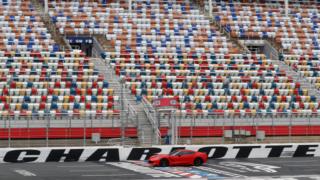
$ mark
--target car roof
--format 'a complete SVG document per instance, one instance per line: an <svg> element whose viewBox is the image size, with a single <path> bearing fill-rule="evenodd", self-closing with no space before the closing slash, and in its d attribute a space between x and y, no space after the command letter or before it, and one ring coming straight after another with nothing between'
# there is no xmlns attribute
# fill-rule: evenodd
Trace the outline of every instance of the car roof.
<svg viewBox="0 0 320 180"><path fill-rule="evenodd" d="M190 152L194 152L196 151L185 149L177 149L177 151L181 151Z"/></svg>

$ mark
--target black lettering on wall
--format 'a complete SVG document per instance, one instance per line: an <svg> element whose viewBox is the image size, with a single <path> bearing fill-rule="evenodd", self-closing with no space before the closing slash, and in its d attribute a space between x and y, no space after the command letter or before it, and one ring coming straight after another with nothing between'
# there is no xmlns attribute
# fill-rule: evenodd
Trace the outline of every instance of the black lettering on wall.
<svg viewBox="0 0 320 180"><path fill-rule="evenodd" d="M38 159L38 155L39 156L41 152L38 150L14 150L7 152L4 157L4 162L18 163L31 162L32 162ZM22 159L20 159L18 158L22 155L24 154L24 158L23 156Z"/></svg>
<svg viewBox="0 0 320 180"><path fill-rule="evenodd" d="M62 157L66 158L64 160L64 162L67 162L78 161L83 151L83 149L70 149L68 153L65 153L66 149L52 149L48 156L46 160L46 162L59 162L62 158Z"/></svg>
<svg viewBox="0 0 320 180"><path fill-rule="evenodd" d="M211 151L214 150L215 150L212 156L207 158L210 158L215 159L224 157L226 154L228 150L228 148L227 147L219 146L213 146L211 147L203 147L198 150L199 152L203 152L207 154L209 156Z"/></svg>
<svg viewBox="0 0 320 180"><path fill-rule="evenodd" d="M285 148L290 148L293 146L291 145L269 145L264 148L271 148L270 152L268 156L268 158L275 157L280 157L282 153Z"/></svg>
<svg viewBox="0 0 320 180"><path fill-rule="evenodd" d="M120 161L119 149L117 148L111 148L109 149L97 149L91 156L86 159L86 161L102 161L100 160L105 159L106 162L113 162Z"/></svg>
<svg viewBox="0 0 320 180"><path fill-rule="evenodd" d="M148 158L155 154L161 152L161 149L159 148L132 148L132 149L129 155L127 160L143 160L141 159L143 155L145 155L147 156L143 159L145 160L150 159Z"/></svg>
<svg viewBox="0 0 320 180"><path fill-rule="evenodd" d="M233 149L239 149L238 154L237 152L236 158L248 158L252 150L253 149L257 148L261 148L261 146L234 146Z"/></svg>
<svg viewBox="0 0 320 180"><path fill-rule="evenodd" d="M317 145L298 145L298 146L294 154L293 153L293 157L314 157L314 154L308 154L308 152L315 152L315 149L311 149L311 148L315 148L319 146Z"/></svg>

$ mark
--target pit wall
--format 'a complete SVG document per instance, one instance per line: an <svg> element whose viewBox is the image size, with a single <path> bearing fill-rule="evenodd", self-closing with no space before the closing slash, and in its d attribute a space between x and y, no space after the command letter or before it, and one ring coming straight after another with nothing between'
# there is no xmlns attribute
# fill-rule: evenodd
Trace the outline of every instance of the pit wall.
<svg viewBox="0 0 320 180"><path fill-rule="evenodd" d="M320 157L320 143L304 143L294 144L260 144L242 145L238 144L228 145L191 145L163 146L141 147L104 146L98 147L79 147L53 148L6 148L0 149L0 163L30 163L59 162L81 162L96 161L112 162L138 160L147 160L152 155L158 153L169 153L174 150L183 148L207 153L210 159L224 159L247 158L276 158L281 157L281 158L304 157Z"/></svg>

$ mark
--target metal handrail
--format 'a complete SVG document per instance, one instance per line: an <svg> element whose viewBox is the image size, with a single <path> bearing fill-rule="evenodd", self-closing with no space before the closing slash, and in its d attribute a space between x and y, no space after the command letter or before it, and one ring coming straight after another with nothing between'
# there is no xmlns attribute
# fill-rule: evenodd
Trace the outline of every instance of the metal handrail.
<svg viewBox="0 0 320 180"><path fill-rule="evenodd" d="M144 108L144 112L146 113L147 117L150 122L152 126L152 128L155 134L154 141L155 139L155 144L161 144L160 139L161 141L161 133L159 129L159 126L157 121L153 115L153 114L150 113L148 108Z"/></svg>
<svg viewBox="0 0 320 180"><path fill-rule="evenodd" d="M152 126L153 130L155 134L155 140L154 138L156 144L161 144L160 139L161 141L161 133L159 129L159 125L160 126L156 118L156 111L151 103L144 97L142 97L142 102L144 106L144 112L145 112L147 117L149 121Z"/></svg>

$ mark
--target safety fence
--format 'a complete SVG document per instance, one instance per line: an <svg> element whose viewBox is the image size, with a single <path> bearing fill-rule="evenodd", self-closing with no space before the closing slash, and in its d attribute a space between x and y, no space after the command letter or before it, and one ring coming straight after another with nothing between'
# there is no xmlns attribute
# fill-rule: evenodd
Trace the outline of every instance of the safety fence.
<svg viewBox="0 0 320 180"><path fill-rule="evenodd" d="M159 126L156 132L161 137L159 142L154 141L153 144L171 144L171 134L176 134L176 140L173 144L196 144L229 143L246 143L273 142L277 143L292 142L320 142L320 119L319 115L288 114L279 113L271 114L237 114L239 115L211 114L204 115L196 114L190 114L182 115L177 111L170 115L163 112L154 117L155 124ZM135 145L139 144L138 135L138 115L133 108L127 107L129 108L115 116L106 117L90 116L63 116L55 117L51 116L37 117L21 117L9 116L0 118L0 147L65 146L115 145ZM171 133L174 126L176 133Z"/></svg>

